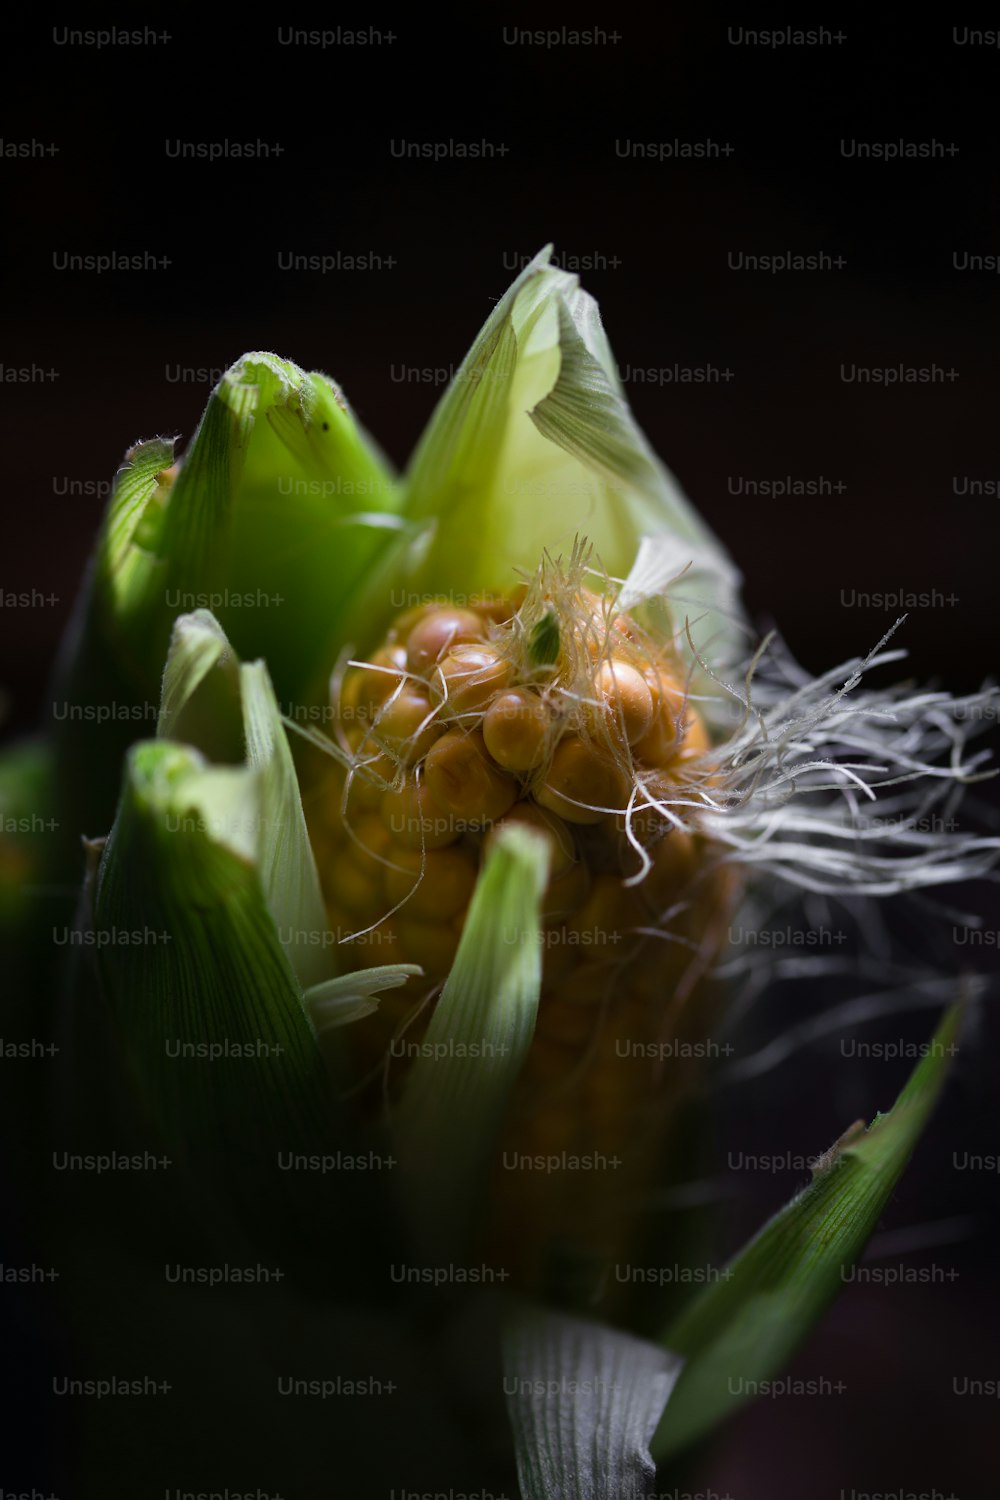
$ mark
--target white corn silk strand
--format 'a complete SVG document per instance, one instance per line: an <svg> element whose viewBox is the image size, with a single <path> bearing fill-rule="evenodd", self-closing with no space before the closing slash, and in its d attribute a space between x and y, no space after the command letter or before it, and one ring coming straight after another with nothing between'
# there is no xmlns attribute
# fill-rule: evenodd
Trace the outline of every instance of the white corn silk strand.
<svg viewBox="0 0 1000 1500"><path fill-rule="evenodd" d="M1000 840L952 828L954 809L967 785L996 773L983 769L989 751L967 752L967 741L1000 713L1000 694L994 687L960 698L903 684L870 690L865 684L870 673L904 657L906 652L883 649L900 620L867 657L852 659L813 679L801 670L773 637L756 654L740 688L722 681L699 656L703 668L741 715L731 735L689 769L677 790L642 786L632 805L656 807L664 817L703 834L732 862L821 894L886 895L980 877L996 863Z"/></svg>

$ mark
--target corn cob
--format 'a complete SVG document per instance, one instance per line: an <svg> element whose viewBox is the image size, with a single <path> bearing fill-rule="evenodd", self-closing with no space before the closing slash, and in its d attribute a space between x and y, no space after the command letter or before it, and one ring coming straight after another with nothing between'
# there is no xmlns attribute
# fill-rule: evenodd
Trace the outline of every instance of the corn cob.
<svg viewBox="0 0 1000 1500"><path fill-rule="evenodd" d="M530 587L458 608L441 599L399 614L371 659L334 675L331 699L344 764L330 766L305 801L330 923L352 968L388 962L419 962L427 975L422 990L385 996L377 1013L350 1030L361 1071L382 1078L391 1101L420 1042L434 999L453 961L481 861L497 826L526 822L550 844L550 871L543 912L543 983L534 1038L498 1160L491 1248L524 1286L537 1288L563 1245L604 1256L624 1247L632 1225L624 1208L647 1183L667 1115L682 1093L697 1049L656 1045L705 1037L708 1021L693 997L723 940L735 891L730 870L712 864L703 840L683 827L683 803L711 783L711 743L690 702L677 653L584 584L584 560L578 549L567 569L547 559Z"/></svg>

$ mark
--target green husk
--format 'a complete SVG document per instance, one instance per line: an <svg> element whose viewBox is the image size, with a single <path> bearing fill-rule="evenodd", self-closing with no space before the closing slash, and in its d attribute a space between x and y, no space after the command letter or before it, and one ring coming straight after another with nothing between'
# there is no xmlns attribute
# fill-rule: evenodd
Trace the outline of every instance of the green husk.
<svg viewBox="0 0 1000 1500"><path fill-rule="evenodd" d="M111 821L125 750L156 722L162 666L177 615L208 606L242 658L264 656L284 708L306 695L335 658L343 638L344 617L359 581L391 538L399 495L392 473L356 423L334 382L267 353L247 354L226 372L210 399L198 431L174 472L172 443L159 438L132 448L119 472L52 692L67 861L78 835L103 835Z"/></svg>
<svg viewBox="0 0 1000 1500"><path fill-rule="evenodd" d="M516 1452L522 1500L645 1500L652 1492L654 1468L648 1444L678 1375L681 1361L655 1344L601 1324L520 1303L510 1311L503 1331L504 1385Z"/></svg>
<svg viewBox="0 0 1000 1500"><path fill-rule="evenodd" d="M526 828L499 830L475 890L453 966L429 1023L422 1051L413 1064L393 1126L400 1158L403 1188L419 1239L428 1255L463 1253L481 1200L488 1164L520 1066L532 1038L541 984L540 905L547 876L548 848L544 840Z"/></svg>
<svg viewBox="0 0 1000 1500"><path fill-rule="evenodd" d="M686 1363L651 1448L659 1463L669 1459L752 1399L755 1387L777 1376L842 1287L842 1272L859 1258L940 1096L960 1031L963 1009L957 1005L946 1013L927 1050L889 1113L877 1115L867 1131L852 1130L817 1162L810 1186L778 1213L728 1266L721 1277L706 1287L665 1333L663 1343Z"/></svg>

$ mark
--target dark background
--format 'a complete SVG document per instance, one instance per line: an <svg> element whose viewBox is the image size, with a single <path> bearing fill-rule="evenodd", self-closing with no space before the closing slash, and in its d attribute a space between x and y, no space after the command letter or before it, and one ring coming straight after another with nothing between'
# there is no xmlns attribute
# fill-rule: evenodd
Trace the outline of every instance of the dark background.
<svg viewBox="0 0 1000 1500"><path fill-rule="evenodd" d="M955 269L952 254L1000 255L996 159L1000 48L957 44L951 26L851 18L842 42L775 49L731 43L727 19L671 10L654 26L623 18L618 40L590 46L507 45L502 22L403 21L381 46L279 46L276 25L228 20L215 32L200 12L180 7L163 27L171 41L139 47L56 46L51 23L21 22L9 32L3 140L53 143L58 154L0 162L6 204L4 366L55 369L59 377L0 386L7 464L0 585L58 596L54 605L4 611L0 671L12 731L31 727L116 466L132 441L160 433L190 438L214 379L170 380L176 365L218 371L249 349L266 348L333 375L392 459L402 466L443 387L392 379L393 366L455 366L522 258L552 239L558 255L593 258L581 280L597 297L621 369L714 366L734 372L728 383L627 385L639 422L745 573L748 605L761 625L773 619L812 671L872 647L902 610L845 606L853 592L938 591L934 604L912 609L901 634L916 677L971 691L995 668L996 496L954 493L968 480L1000 480L996 440L998 275ZM957 1278L922 1287L849 1289L793 1372L842 1374L848 1390L836 1401L764 1401L733 1423L690 1487L745 1498L937 1489L967 1499L996 1489L995 1407L951 1394L951 1375L996 1379L995 1178L952 1171L953 1150L997 1152L987 1058L993 1027L983 1022L939 1121L889 1209L886 1230L937 1224L890 1262L958 1269ZM854 1117L844 1096L850 1063L816 1052L738 1094L724 1146L820 1151ZM772 275L729 270L728 254L739 252L841 255L842 270ZM165 140L280 143L280 157L210 162L168 159ZM98 275L54 269L54 256L114 251L168 257L166 269ZM390 143L451 140L505 144L507 153L484 161L394 159ZM938 366L958 379L900 388L844 383L840 366ZM841 141L938 141L958 152L929 160L868 161L841 155ZM726 1250L800 1184L795 1174L749 1187ZM278 253L379 255L381 271L281 272ZM624 141L730 144L713 160L623 158ZM840 493L762 498L731 494L738 481L790 478L844 485ZM867 1103L887 1107L909 1067L872 1068Z"/></svg>

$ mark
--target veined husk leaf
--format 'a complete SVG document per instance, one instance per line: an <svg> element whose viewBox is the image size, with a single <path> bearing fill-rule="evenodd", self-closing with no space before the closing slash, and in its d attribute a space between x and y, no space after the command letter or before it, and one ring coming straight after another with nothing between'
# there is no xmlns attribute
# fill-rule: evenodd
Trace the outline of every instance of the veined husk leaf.
<svg viewBox="0 0 1000 1500"><path fill-rule="evenodd" d="M594 548L595 566L622 581L632 569L643 536L670 535L689 570L685 592L701 604L682 608L675 629L687 614L710 613L716 652L727 658L736 651L739 576L729 557L645 440L628 407L594 299L580 289L576 277L549 265L549 246L536 257L497 304L431 419L407 472L404 517L419 529L400 540L397 587L412 595L504 592L537 568L544 551L569 556L576 536L585 535Z"/></svg>
<svg viewBox="0 0 1000 1500"><path fill-rule="evenodd" d="M240 663L218 621L210 611L202 609L179 617L174 625L160 690L160 702L156 736L193 745L214 762L238 763L243 759L244 735Z"/></svg>
<svg viewBox="0 0 1000 1500"><path fill-rule="evenodd" d="M681 1361L660 1346L614 1328L547 1309L517 1304L508 1316L503 1337L504 1388L514 1437L522 1500L647 1500L656 1474L648 1445L680 1371Z"/></svg>
<svg viewBox="0 0 1000 1500"><path fill-rule="evenodd" d="M277 1170L278 1151L314 1149L328 1137L332 1116L328 1078L298 982L270 914L250 848L255 832L240 810L253 805L260 771L249 767L211 767L196 749L162 740L138 744L130 752L116 820L101 856L93 891L92 942L100 996L138 1100L155 1131L181 1163L210 1176L232 1174L232 1191L245 1204L274 1205L299 1185Z"/></svg>
<svg viewBox="0 0 1000 1500"><path fill-rule="evenodd" d="M418 1239L427 1254L460 1254L480 1203L489 1162L520 1066L532 1038L541 984L540 904L546 881L549 855L546 842L525 828L499 830L475 889L452 970L435 1005L421 1050L413 1064L393 1124L403 1187Z"/></svg>
<svg viewBox="0 0 1000 1500"><path fill-rule="evenodd" d="M308 837L295 769L275 695L264 662L240 664L216 618L204 610L177 620L165 669L158 736L180 738L209 755L214 746L223 759L242 761L255 777L236 776L235 806L227 808L216 790L213 809L218 836L226 840L222 819L230 818L228 841L256 865L267 905L300 984L306 988L332 976L331 944L324 941L327 924L315 863Z"/></svg>
<svg viewBox="0 0 1000 1500"><path fill-rule="evenodd" d="M241 666L241 678L247 763L260 772L260 848L258 862L265 898L299 981L305 989L331 976L330 950L317 948L317 935L325 936L328 928L319 880L304 818L294 763L266 667L262 661Z"/></svg>
<svg viewBox="0 0 1000 1500"><path fill-rule="evenodd" d="M266 353L252 353L231 366L213 392L197 433L176 467L172 441L157 439L134 446L118 475L52 693L68 837L103 833L111 821L124 751L156 718L159 678L174 621L180 613L211 606L242 658L264 656L284 706L294 702L329 667L340 646L342 617L361 578L390 537L399 494L390 469L359 427L334 382Z"/></svg>
<svg viewBox="0 0 1000 1500"><path fill-rule="evenodd" d="M372 1014L378 1008L378 997L385 991L401 987L409 977L423 974L420 966L413 963L370 967L339 976L314 985L310 989L307 996L311 1018L318 1034L345 1026Z"/></svg>
<svg viewBox="0 0 1000 1500"><path fill-rule="evenodd" d="M960 1030L963 1009L956 1005L946 1013L927 1049L890 1112L878 1115L866 1132L861 1122L815 1164L813 1181L760 1231L747 1247L732 1260L720 1278L704 1288L664 1335L664 1345L684 1359L684 1369L651 1447L657 1462L665 1461L752 1399L756 1384L776 1377L842 1287L842 1271L858 1260L939 1098Z"/></svg>

